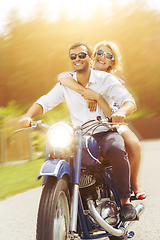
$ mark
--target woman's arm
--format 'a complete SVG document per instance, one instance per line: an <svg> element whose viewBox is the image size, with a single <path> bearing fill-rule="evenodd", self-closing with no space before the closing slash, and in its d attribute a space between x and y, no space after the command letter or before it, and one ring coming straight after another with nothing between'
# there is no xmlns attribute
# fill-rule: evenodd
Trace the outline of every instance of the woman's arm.
<svg viewBox="0 0 160 240"><path fill-rule="evenodd" d="M110 117L111 115L111 108L110 106L104 99L100 94L94 91L89 88L85 88L78 83L72 78L70 77L66 77L68 78L60 78L59 81L65 86L81 94L87 102L89 107L90 111L94 111L96 110L95 106L95 102L89 101L87 100L96 100L102 110L107 117Z"/></svg>
<svg viewBox="0 0 160 240"><path fill-rule="evenodd" d="M88 100L86 99L96 100L102 110L107 117L110 117L111 116L112 108L110 106L102 96L98 93L89 88L85 88L85 89L79 91L81 91L81 95L85 98L84 99Z"/></svg>
<svg viewBox="0 0 160 240"><path fill-rule="evenodd" d="M82 86L72 78L70 77L66 77L68 78L62 78L58 80L65 86L81 94L81 91L84 89L86 89Z"/></svg>
<svg viewBox="0 0 160 240"><path fill-rule="evenodd" d="M65 86L79 93L80 94L82 93L85 88L82 86L71 77L67 76L69 77L62 77L62 79L60 74L58 78L58 79L60 83L61 83ZM97 104L96 100L87 99L86 102L87 100L88 107L91 112L92 112L96 111L97 105Z"/></svg>

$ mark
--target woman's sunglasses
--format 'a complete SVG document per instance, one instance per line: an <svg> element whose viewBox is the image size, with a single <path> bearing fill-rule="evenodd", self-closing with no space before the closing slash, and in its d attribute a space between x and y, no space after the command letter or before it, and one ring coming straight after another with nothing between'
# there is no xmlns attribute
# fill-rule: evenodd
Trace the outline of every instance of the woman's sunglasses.
<svg viewBox="0 0 160 240"><path fill-rule="evenodd" d="M114 60L114 58L113 54L112 54L108 52L107 53L105 52L103 51L105 50L99 49L96 51L96 55L98 56L102 56L105 55L105 58L109 60Z"/></svg>
<svg viewBox="0 0 160 240"><path fill-rule="evenodd" d="M81 59L85 59L88 54L84 52L80 52L79 54L74 54L76 53L70 54L70 58L71 60L75 60L77 57L77 56Z"/></svg>

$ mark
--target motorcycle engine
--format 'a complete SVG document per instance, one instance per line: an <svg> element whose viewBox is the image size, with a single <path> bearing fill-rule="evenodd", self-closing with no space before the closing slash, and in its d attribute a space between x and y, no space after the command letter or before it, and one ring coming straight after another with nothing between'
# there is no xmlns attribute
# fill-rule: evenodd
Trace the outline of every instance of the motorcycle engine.
<svg viewBox="0 0 160 240"><path fill-rule="evenodd" d="M95 202L96 200L98 196L97 197L96 186L96 181L93 175L86 174L82 171L80 180L80 184L79 188L84 209L88 209L86 200L90 195Z"/></svg>
<svg viewBox="0 0 160 240"><path fill-rule="evenodd" d="M101 217L109 224L112 226L115 226L117 223L119 219L119 216L117 206L115 202L110 200L102 199L97 201L99 202L97 207L98 208L96 208Z"/></svg>
<svg viewBox="0 0 160 240"><path fill-rule="evenodd" d="M115 226L119 220L119 216L117 207L116 203L108 198L99 198L96 188L96 181L93 175L86 174L82 172L80 182L80 191L84 209L86 210L88 209L86 200L87 200L88 197L91 197L94 201L97 206L96 209L97 211L104 220L105 221L112 226ZM94 220L90 215L91 220L94 222L95 222Z"/></svg>

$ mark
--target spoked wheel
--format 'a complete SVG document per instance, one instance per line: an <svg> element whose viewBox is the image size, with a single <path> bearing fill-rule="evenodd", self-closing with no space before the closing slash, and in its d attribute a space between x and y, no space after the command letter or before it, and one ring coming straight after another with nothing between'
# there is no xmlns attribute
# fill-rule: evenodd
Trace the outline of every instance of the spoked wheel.
<svg viewBox="0 0 160 240"><path fill-rule="evenodd" d="M70 198L69 191L67 183L63 178L59 182L56 178L52 177L51 177L46 184L43 190L40 202L38 214L37 225L37 240L67 240L67 234L69 231L69 204Z"/></svg>

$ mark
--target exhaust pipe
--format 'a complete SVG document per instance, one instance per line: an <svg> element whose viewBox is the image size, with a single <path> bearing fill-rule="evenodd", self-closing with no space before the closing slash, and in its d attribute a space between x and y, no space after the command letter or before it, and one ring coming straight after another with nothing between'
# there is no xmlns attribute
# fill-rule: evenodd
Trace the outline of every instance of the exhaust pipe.
<svg viewBox="0 0 160 240"><path fill-rule="evenodd" d="M129 221L124 223L124 226L119 228L120 229L115 229L115 228L111 226L105 221L104 220L97 211L94 205L94 204L93 200L89 199L87 203L88 205L89 211L90 209L90 214L97 223L106 231L112 235L117 236L124 236L126 233L127 228L135 221ZM142 204L140 204L135 207L137 214L140 214L144 208L144 205Z"/></svg>
<svg viewBox="0 0 160 240"><path fill-rule="evenodd" d="M93 200L89 199L91 200L88 200L87 205L88 203L88 207L90 211L90 214L97 223L105 230L112 235L117 236L125 235L125 228L123 227L118 228L120 229L116 229L111 226L106 222L104 220L99 214L96 209L94 205L94 204Z"/></svg>

